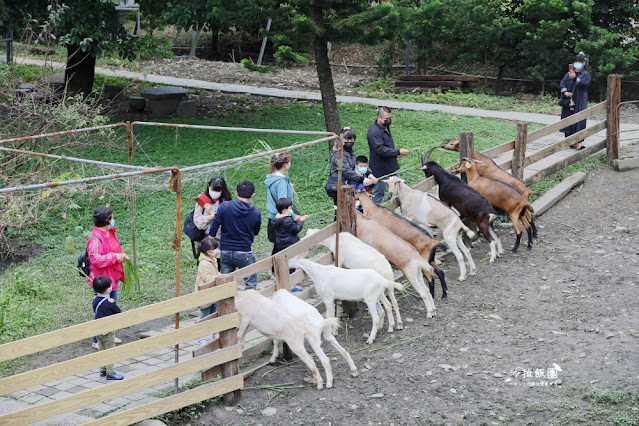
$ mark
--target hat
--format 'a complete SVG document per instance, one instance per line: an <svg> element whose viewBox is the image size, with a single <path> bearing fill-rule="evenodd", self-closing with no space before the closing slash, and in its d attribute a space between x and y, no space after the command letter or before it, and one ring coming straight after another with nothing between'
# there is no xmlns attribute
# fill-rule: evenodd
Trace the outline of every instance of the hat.
<svg viewBox="0 0 639 426"><path fill-rule="evenodd" d="M355 139L356 137L355 133L351 130L348 130L343 133L344 140L345 139Z"/></svg>
<svg viewBox="0 0 639 426"><path fill-rule="evenodd" d="M585 62L586 60L585 55L582 53L580 53L575 56L575 61Z"/></svg>

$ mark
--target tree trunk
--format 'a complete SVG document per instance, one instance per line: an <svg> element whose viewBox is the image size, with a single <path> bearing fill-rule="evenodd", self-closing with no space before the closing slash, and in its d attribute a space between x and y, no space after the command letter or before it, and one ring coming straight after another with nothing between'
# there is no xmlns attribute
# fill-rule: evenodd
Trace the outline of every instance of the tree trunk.
<svg viewBox="0 0 639 426"><path fill-rule="evenodd" d="M323 105L324 116L327 131L338 133L341 128L333 79L328 54L327 44L328 40L324 37L314 37L313 42L313 46L319 83ZM323 13L321 8L315 6L311 6L311 17L316 24L323 28L325 27L323 21ZM333 144L329 141L329 150Z"/></svg>
<svg viewBox="0 0 639 426"><path fill-rule="evenodd" d="M211 57L216 60L219 60L218 41L219 43L219 31L215 28L214 27L211 31L211 46L210 44L211 52Z"/></svg>
<svg viewBox="0 0 639 426"><path fill-rule="evenodd" d="M496 89L495 91L497 96L500 96L501 94L503 78L505 67L504 65L500 65L498 69L498 74L496 84Z"/></svg>
<svg viewBox="0 0 639 426"><path fill-rule="evenodd" d="M67 93L72 94L82 93L85 98L92 92L95 74L95 68L96 58L94 52L83 52L79 45L67 45L67 59L65 73L65 80Z"/></svg>

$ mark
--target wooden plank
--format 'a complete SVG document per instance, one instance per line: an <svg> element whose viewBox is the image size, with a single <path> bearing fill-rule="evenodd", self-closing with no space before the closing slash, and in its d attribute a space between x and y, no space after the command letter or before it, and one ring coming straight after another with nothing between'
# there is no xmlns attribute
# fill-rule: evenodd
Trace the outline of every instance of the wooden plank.
<svg viewBox="0 0 639 426"><path fill-rule="evenodd" d="M463 82L457 81L395 81L395 87L461 87L463 84Z"/></svg>
<svg viewBox="0 0 639 426"><path fill-rule="evenodd" d="M192 405L198 402L213 398L242 388L244 384L243 375L237 375L212 384L206 385L144 405L121 412L115 413L84 424L87 425L107 425L111 426L128 425L169 412L174 411L186 406Z"/></svg>
<svg viewBox="0 0 639 426"><path fill-rule="evenodd" d="M90 370L97 367L142 355L150 352L168 347L180 342L197 339L203 336L229 329L235 331L239 324L239 314L233 313L215 319L147 338L106 350L96 352L80 357L26 372L7 377L0 380L0 388L3 394L7 394Z"/></svg>
<svg viewBox="0 0 639 426"><path fill-rule="evenodd" d="M412 187L415 189L417 189L425 192L437 185L436 181L435 181L434 177L431 176L431 177L424 180ZM449 168L446 170L451 171L452 169L453 168ZM399 207L399 204L396 206Z"/></svg>
<svg viewBox="0 0 639 426"><path fill-rule="evenodd" d="M528 134L528 144L536 140L554 133L565 127L591 117L606 110L606 100L596 105L585 110L572 115L558 122L542 128Z"/></svg>
<svg viewBox="0 0 639 426"><path fill-rule="evenodd" d="M219 338L208 343L203 347L193 352L193 358L197 357L205 355L205 354L217 351L220 349L220 344ZM221 366L217 364L209 369L202 371L201 376L202 381L207 381L212 379L221 373Z"/></svg>
<svg viewBox="0 0 639 426"><path fill-rule="evenodd" d="M446 75L407 75L399 76L400 81L453 81L470 82L476 82L477 78L473 76L467 75L462 75L448 74Z"/></svg>
<svg viewBox="0 0 639 426"><path fill-rule="evenodd" d="M276 254L286 255L289 259L317 245L322 241L330 236L335 234L336 224L334 222L321 230L317 233L307 238L302 239L297 243ZM273 266L273 257L271 256L247 267L237 270L230 275L234 281L238 281L253 274L264 270L269 269ZM215 283L200 285L199 288L204 288L213 287Z"/></svg>
<svg viewBox="0 0 639 426"><path fill-rule="evenodd" d="M584 139L606 128L606 122L604 121L578 132L558 142L532 154L524 160L524 168L547 157L555 153L568 148L571 145L576 142Z"/></svg>
<svg viewBox="0 0 639 426"><path fill-rule="evenodd" d="M129 311L96 320L90 321L39 335L0 345L0 362L42 351L108 332L121 329L197 307L201 305L216 302L222 299L234 297L237 293L237 286L221 286L206 290L200 291Z"/></svg>
<svg viewBox="0 0 639 426"><path fill-rule="evenodd" d="M511 169L512 167L512 159L511 159L499 164L497 164L499 168L500 168L505 171L507 171Z"/></svg>
<svg viewBox="0 0 639 426"><path fill-rule="evenodd" d="M525 179L524 182L527 186L537 182L578 161L605 148L606 144L606 140L604 139L580 151L576 151L573 155L553 164L546 168Z"/></svg>
<svg viewBox="0 0 639 426"><path fill-rule="evenodd" d="M481 154L487 156L485 157L493 158L504 153L509 151L514 150L515 145L515 141L514 140L497 146L481 152Z"/></svg>
<svg viewBox="0 0 639 426"><path fill-rule="evenodd" d="M523 180L524 170L525 165L524 164L526 154L527 140L527 123L523 122L517 122L517 132L515 142L515 146L513 154L511 166L512 170L512 175L519 180Z"/></svg>
<svg viewBox="0 0 639 426"><path fill-rule="evenodd" d="M621 79L619 75L608 75L607 88L608 92L607 97L607 109L608 107L607 121L608 125L607 130L607 141L606 148L607 160L609 164L613 164L614 160L619 160L619 134L620 126L619 105L621 101Z"/></svg>
<svg viewBox="0 0 639 426"><path fill-rule="evenodd" d="M544 195L536 200L532 203L535 213L535 217L539 217L547 211L555 204L563 198L576 186L583 183L586 178L586 174L582 172L577 172L564 180L544 194Z"/></svg>
<svg viewBox="0 0 639 426"><path fill-rule="evenodd" d="M87 390L62 399L37 405L0 417L0 424L27 424L91 406L97 403L109 400L160 384L164 383L176 378L185 376L207 368L242 356L242 349L240 345L235 346L199 357L195 359L151 372L136 376L134 379L120 381L111 383L107 386Z"/></svg>

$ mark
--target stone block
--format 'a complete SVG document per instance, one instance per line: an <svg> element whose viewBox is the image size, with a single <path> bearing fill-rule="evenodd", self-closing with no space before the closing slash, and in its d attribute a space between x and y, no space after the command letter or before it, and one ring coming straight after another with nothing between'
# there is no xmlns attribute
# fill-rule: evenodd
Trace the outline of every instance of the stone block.
<svg viewBox="0 0 639 426"><path fill-rule="evenodd" d="M613 164L615 171L622 172L634 169L639 168L639 156L634 156L636 157L631 157L613 160Z"/></svg>
<svg viewBox="0 0 639 426"><path fill-rule="evenodd" d="M183 100L179 99L163 99L159 100L151 99L147 99L146 110L151 116L158 117L166 117L175 114L177 110L177 105Z"/></svg>
<svg viewBox="0 0 639 426"><path fill-rule="evenodd" d="M168 100L166 99L176 100L174 99L182 100L186 99L188 94L188 90L181 87L169 86L160 87L150 88L144 89L140 92L141 96L148 100Z"/></svg>
<svg viewBox="0 0 639 426"><path fill-rule="evenodd" d="M131 96L129 99L129 107L130 111L142 111L145 109L146 105L146 100L144 97L138 96Z"/></svg>
<svg viewBox="0 0 639 426"><path fill-rule="evenodd" d="M177 117L194 117L196 114L196 102L193 100L185 100L178 103L177 108Z"/></svg>

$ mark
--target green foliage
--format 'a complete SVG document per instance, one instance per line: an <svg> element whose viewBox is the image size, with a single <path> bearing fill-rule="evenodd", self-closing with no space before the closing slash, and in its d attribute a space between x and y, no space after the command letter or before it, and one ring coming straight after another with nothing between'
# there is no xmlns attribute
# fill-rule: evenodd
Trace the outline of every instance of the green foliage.
<svg viewBox="0 0 639 426"><path fill-rule="evenodd" d="M583 403L567 404L560 404L558 413L554 418L552 423L556 425L572 425L577 423L596 424L613 424L623 426L636 426L639 422L639 394L634 390L616 390L591 388L584 391L583 396Z"/></svg>
<svg viewBox="0 0 639 426"><path fill-rule="evenodd" d="M175 56L172 49L173 45L172 41L166 38L157 38L150 34L146 34L139 40L139 58L143 60L157 58L157 57L164 58L171 58Z"/></svg>
<svg viewBox="0 0 639 426"><path fill-rule="evenodd" d="M177 420L186 422L196 420L205 409L207 405L217 403L221 401L221 397L217 397L202 401L192 405L187 406L177 410ZM178 387L178 393L190 390L211 383L221 380L219 376L206 382L199 379L192 380ZM169 424L174 423L176 419L174 412L170 412L163 415L154 418ZM169 397L175 394L174 390L170 389L155 396L161 398Z"/></svg>
<svg viewBox="0 0 639 426"><path fill-rule="evenodd" d="M275 73L278 71L272 66L259 66L253 63L250 59L246 58L241 60L241 62L244 68L248 69L250 71L254 71L262 73Z"/></svg>
<svg viewBox="0 0 639 426"><path fill-rule="evenodd" d="M309 59L305 56L301 54L294 52L290 46L280 45L277 52L274 55L275 59L281 64L286 66L295 63L300 64L304 64L308 63Z"/></svg>

